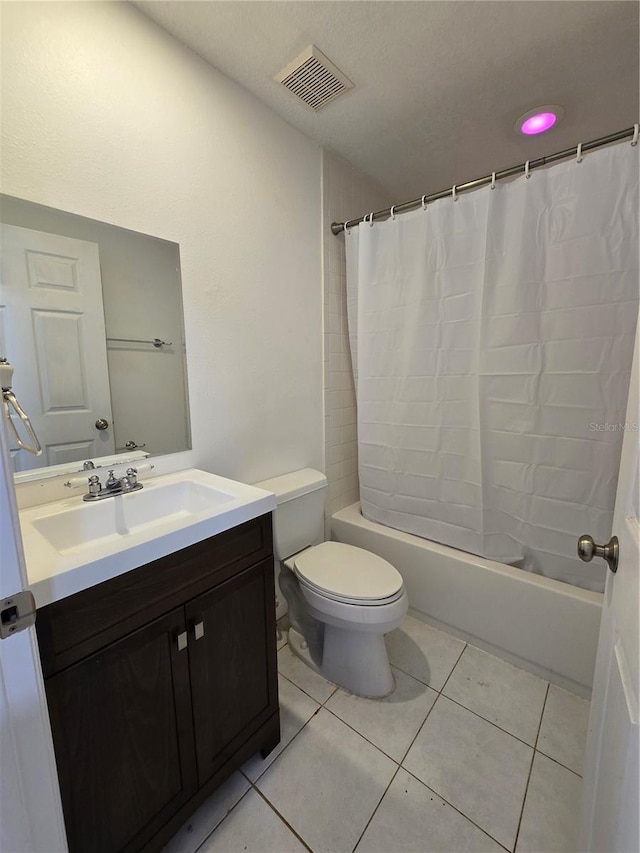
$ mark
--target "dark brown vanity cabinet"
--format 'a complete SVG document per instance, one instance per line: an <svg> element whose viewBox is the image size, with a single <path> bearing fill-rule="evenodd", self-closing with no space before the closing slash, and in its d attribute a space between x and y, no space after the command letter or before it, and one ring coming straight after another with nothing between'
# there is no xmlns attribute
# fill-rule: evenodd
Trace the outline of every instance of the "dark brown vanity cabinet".
<svg viewBox="0 0 640 853"><path fill-rule="evenodd" d="M195 793L197 786L193 757L193 735L189 697L189 671L187 651L178 652L174 638L185 628L184 608L180 608L48 679L46 685L69 847L70 851L123 851L142 829L149 833L160 828Z"/></svg>
<svg viewBox="0 0 640 853"><path fill-rule="evenodd" d="M190 814L231 772L257 750L268 752L279 741L271 516L266 515L41 609L36 620L70 853L108 853L159 850Z"/></svg>

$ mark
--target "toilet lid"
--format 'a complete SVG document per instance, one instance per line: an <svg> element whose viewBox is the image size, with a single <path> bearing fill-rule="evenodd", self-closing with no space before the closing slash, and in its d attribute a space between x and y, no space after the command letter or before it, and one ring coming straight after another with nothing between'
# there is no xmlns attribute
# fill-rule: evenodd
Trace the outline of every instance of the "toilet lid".
<svg viewBox="0 0 640 853"><path fill-rule="evenodd" d="M325 542L300 553L294 560L295 571L300 579L320 591L324 591L332 597L337 596L356 601L375 600L385 599L395 595L402 589L403 583L401 575L389 562L363 549L342 543L332 542Z"/></svg>

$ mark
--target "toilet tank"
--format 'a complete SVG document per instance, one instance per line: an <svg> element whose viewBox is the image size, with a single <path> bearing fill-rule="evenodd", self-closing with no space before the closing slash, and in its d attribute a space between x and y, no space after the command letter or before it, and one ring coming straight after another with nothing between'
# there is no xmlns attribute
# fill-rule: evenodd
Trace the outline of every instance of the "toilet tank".
<svg viewBox="0 0 640 853"><path fill-rule="evenodd" d="M253 484L259 488L272 492L276 495L277 507L274 513L274 547L275 555L278 560L283 560L312 545L324 540L324 504L327 480L324 474L313 469L306 468Z"/></svg>

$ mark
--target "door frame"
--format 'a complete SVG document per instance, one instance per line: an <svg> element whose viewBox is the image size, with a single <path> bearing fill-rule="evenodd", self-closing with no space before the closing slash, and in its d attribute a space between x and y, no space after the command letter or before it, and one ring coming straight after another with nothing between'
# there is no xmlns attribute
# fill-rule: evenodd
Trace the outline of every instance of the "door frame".
<svg viewBox="0 0 640 853"><path fill-rule="evenodd" d="M54 752L35 628L31 627L0 642L0 720L3 768L1 773L0 814L0 850L4 853L68 853ZM0 407L0 593L3 597L26 588L27 580L5 419L4 407Z"/></svg>

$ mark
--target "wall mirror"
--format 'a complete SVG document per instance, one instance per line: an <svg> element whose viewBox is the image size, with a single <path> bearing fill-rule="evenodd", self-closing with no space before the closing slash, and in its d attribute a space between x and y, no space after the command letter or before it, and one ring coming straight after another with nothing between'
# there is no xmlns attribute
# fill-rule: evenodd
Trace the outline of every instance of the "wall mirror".
<svg viewBox="0 0 640 853"><path fill-rule="evenodd" d="M44 475L51 466L72 465L94 458L124 455L136 451L156 455L183 451L191 448L179 249L176 243L0 194L0 353L14 365L13 390L39 436L44 453L37 458L13 444L10 451L18 480L37 471Z"/></svg>

